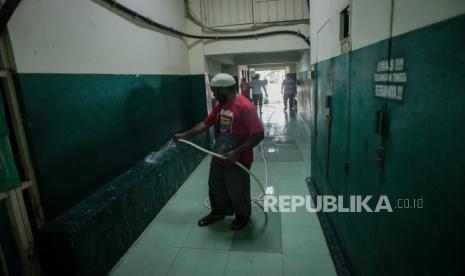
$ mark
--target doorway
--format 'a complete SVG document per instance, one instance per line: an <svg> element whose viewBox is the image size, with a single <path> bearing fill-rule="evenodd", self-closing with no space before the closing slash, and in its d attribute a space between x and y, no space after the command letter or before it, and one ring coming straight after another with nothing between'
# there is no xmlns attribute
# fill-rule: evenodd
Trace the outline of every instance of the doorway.
<svg viewBox="0 0 465 276"><path fill-rule="evenodd" d="M256 70L250 69L253 71L253 75L258 74L260 75L260 80L264 81L268 94L268 103L273 104L281 104L283 100L282 99L281 89L282 81L284 80L286 71L283 67L282 69L262 70Z"/></svg>

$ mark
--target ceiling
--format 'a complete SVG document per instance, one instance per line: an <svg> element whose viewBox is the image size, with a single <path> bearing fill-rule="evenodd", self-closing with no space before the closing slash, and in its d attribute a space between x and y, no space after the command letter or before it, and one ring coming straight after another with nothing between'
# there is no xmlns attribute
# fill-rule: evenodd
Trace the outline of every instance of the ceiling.
<svg viewBox="0 0 465 276"><path fill-rule="evenodd" d="M205 56L208 58L218 63L225 65L237 65L260 64L265 64L288 63L293 63L298 62L302 54L306 50L291 50L293 51L270 52L248 53L233 54L213 55Z"/></svg>

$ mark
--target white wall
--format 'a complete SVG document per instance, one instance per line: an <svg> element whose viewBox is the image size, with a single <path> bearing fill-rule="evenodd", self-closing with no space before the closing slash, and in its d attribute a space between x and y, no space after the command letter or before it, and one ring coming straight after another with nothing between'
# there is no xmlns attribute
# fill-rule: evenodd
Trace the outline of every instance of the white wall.
<svg viewBox="0 0 465 276"><path fill-rule="evenodd" d="M205 66L204 70L210 74L210 75L214 75L222 72L222 65L216 61L212 59L208 58L206 58Z"/></svg>
<svg viewBox="0 0 465 276"><path fill-rule="evenodd" d="M202 74L208 71L207 68L206 60L203 53L203 43L201 40L191 39L185 39L186 43L188 46L188 51L190 71L191 74ZM189 20L185 18L186 29L188 33L195 34L201 34L201 27L193 23Z"/></svg>
<svg viewBox="0 0 465 276"><path fill-rule="evenodd" d="M357 0L353 1L352 10L352 49L356 49L361 48L385 39L389 37L390 27L391 4L391 0L379 0L375 1L371 0Z"/></svg>
<svg viewBox="0 0 465 276"><path fill-rule="evenodd" d="M393 26L392 32L394 36L400 35L410 31L436 23L461 14L465 13L465 1L459 0L352 0L351 36L352 46L353 50L364 47L388 38L390 33L390 22L392 1L394 1ZM311 54L311 63L331 58L340 54L339 29L339 14L342 9L349 4L349 0L334 0L330 1L322 0L310 0L310 16Z"/></svg>
<svg viewBox="0 0 465 276"><path fill-rule="evenodd" d="M310 70L310 51L304 51L301 56L300 60L296 63L296 70L297 72L301 72Z"/></svg>
<svg viewBox="0 0 465 276"><path fill-rule="evenodd" d="M465 13L465 1L463 0L395 0L393 34L398 35L411 31L420 27L426 26Z"/></svg>
<svg viewBox="0 0 465 276"><path fill-rule="evenodd" d="M189 74L189 57L186 45L181 39L137 26L89 0L22 0L9 22L8 29L10 34L18 72L25 73L95 73L128 74ZM123 4L169 26L185 31L184 4L183 0L118 0Z"/></svg>
<svg viewBox="0 0 465 276"><path fill-rule="evenodd" d="M238 66L232 65L224 65L226 66L222 66L222 72L225 73L230 74L232 76L238 76Z"/></svg>

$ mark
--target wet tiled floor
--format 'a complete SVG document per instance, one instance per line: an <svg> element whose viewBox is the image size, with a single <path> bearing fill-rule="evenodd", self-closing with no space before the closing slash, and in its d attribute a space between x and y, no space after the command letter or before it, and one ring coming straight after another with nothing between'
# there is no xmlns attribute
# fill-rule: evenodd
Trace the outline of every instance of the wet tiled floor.
<svg viewBox="0 0 465 276"><path fill-rule="evenodd" d="M207 157L197 168L149 226L113 269L110 274L115 276L174 275L200 275L204 276L217 275L303 275L328 276L336 274L317 216L301 208L294 213L264 213L257 206L253 207L251 223L241 231L233 231L229 229L232 217L206 227L197 227L197 219L210 212L202 204L207 195L207 182L210 158ZM300 119L291 117L282 110L282 106L277 103L266 106L262 117L267 130L267 138L263 143L263 154L267 161L268 185L276 195L310 195L304 179L308 176L310 155L310 141L308 129ZM261 147L256 147L255 152L255 162L251 169L261 180L265 180L265 168L261 153ZM258 196L259 190L252 180L252 196Z"/></svg>

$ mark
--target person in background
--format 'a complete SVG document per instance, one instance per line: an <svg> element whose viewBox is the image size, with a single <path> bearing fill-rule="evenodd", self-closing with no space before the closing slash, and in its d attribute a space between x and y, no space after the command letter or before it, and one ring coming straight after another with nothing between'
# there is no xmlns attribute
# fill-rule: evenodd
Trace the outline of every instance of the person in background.
<svg viewBox="0 0 465 276"><path fill-rule="evenodd" d="M251 101L252 101L250 94L250 86L248 82L247 84L246 78L243 78L242 77L240 86L241 90L241 94L245 97Z"/></svg>
<svg viewBox="0 0 465 276"><path fill-rule="evenodd" d="M296 82L292 77L291 73L287 73L285 78L283 81L281 89L281 94L283 94L284 110L287 110L288 102L289 100L289 107L292 113L293 109L294 105L294 99L297 92L297 87Z"/></svg>
<svg viewBox="0 0 465 276"><path fill-rule="evenodd" d="M238 161L249 169L253 161L253 148L264 139L264 128L253 104L242 95L236 95L235 82L234 78L228 74L220 73L213 77L210 85L218 102L204 121L188 131L174 135L173 140L188 139L205 131L211 126L215 125L215 143L227 139L236 141L236 146L230 151L225 153L226 160L214 157L211 163L208 183L209 187L209 196L211 207L211 213L198 221L198 226L205 226L222 219L227 215L236 215L231 225L231 229L238 230L246 226L249 220L251 213L250 175L234 163Z"/></svg>
<svg viewBox="0 0 465 276"><path fill-rule="evenodd" d="M262 87L266 95L267 98L268 96L267 91L263 81L260 80L260 76L259 74L255 74L250 84L252 91L253 104L257 107L258 105L260 113L262 113L263 98Z"/></svg>
<svg viewBox="0 0 465 276"><path fill-rule="evenodd" d="M266 92L268 89L268 79L265 77L263 81ZM264 100L264 104L268 104L268 94Z"/></svg>

